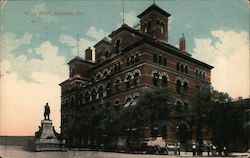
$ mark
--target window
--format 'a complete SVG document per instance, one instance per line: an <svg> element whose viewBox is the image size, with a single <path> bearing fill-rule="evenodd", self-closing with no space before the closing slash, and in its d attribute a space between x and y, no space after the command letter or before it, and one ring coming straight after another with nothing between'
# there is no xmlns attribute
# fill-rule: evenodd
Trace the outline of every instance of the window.
<svg viewBox="0 0 250 158"><path fill-rule="evenodd" d="M168 83L167 77L166 76L162 76L162 85L163 87L167 87Z"/></svg>
<svg viewBox="0 0 250 158"><path fill-rule="evenodd" d="M137 71L134 75L134 86L137 86L139 82L139 73Z"/></svg>
<svg viewBox="0 0 250 158"><path fill-rule="evenodd" d="M96 77L97 80L101 80L101 74L99 72Z"/></svg>
<svg viewBox="0 0 250 158"><path fill-rule="evenodd" d="M177 80L176 85L176 90L177 94L181 94L181 81L179 80Z"/></svg>
<svg viewBox="0 0 250 158"><path fill-rule="evenodd" d="M130 64L130 60L131 59L127 58L127 66L131 65Z"/></svg>
<svg viewBox="0 0 250 158"><path fill-rule="evenodd" d="M159 81L159 77L160 77L159 73L154 73L153 78L153 84L154 86L158 86Z"/></svg>
<svg viewBox="0 0 250 158"><path fill-rule="evenodd" d="M131 82L131 76L129 74L126 78L126 87L127 89L131 87L130 80Z"/></svg>
<svg viewBox="0 0 250 158"><path fill-rule="evenodd" d="M176 68L178 72L180 68L179 69L180 66L178 62L177 63Z"/></svg>
<svg viewBox="0 0 250 158"><path fill-rule="evenodd" d="M92 100L96 100L97 93L95 89L92 89L91 94Z"/></svg>
<svg viewBox="0 0 250 158"><path fill-rule="evenodd" d="M70 77L74 77L75 73L75 67L73 66L72 68L71 66Z"/></svg>
<svg viewBox="0 0 250 158"><path fill-rule="evenodd" d="M188 66L185 66L185 73L188 73Z"/></svg>
<svg viewBox="0 0 250 158"><path fill-rule="evenodd" d="M187 94L188 92L189 87L187 82L184 82L184 88L183 86L184 90L184 94Z"/></svg>
<svg viewBox="0 0 250 158"><path fill-rule="evenodd" d="M159 64L162 65L162 56L159 56Z"/></svg>
<svg viewBox="0 0 250 158"><path fill-rule="evenodd" d="M74 107L75 101L74 102L74 97L71 97L71 107Z"/></svg>
<svg viewBox="0 0 250 158"><path fill-rule="evenodd" d="M167 60L164 56L163 65L166 66L167 66Z"/></svg>
<svg viewBox="0 0 250 158"><path fill-rule="evenodd" d="M182 110L182 105L180 101L177 101L176 104L176 110L177 112L181 112Z"/></svg>
<svg viewBox="0 0 250 158"><path fill-rule="evenodd" d="M115 102L115 111L119 111L120 109L120 101L118 100L116 101Z"/></svg>
<svg viewBox="0 0 250 158"><path fill-rule="evenodd" d="M105 52L106 59L107 58L109 57L109 53L107 49Z"/></svg>
<svg viewBox="0 0 250 158"><path fill-rule="evenodd" d="M154 54L153 57L153 62L156 63L157 63L157 54Z"/></svg>
<svg viewBox="0 0 250 158"><path fill-rule="evenodd" d="M120 40L116 40L115 50L117 54L119 53L120 49Z"/></svg>
<svg viewBox="0 0 250 158"><path fill-rule="evenodd" d="M103 98L103 86L100 86L98 90L99 96L99 98Z"/></svg>
<svg viewBox="0 0 250 158"><path fill-rule="evenodd" d="M205 72L203 72L202 80L203 79L205 79Z"/></svg>
<svg viewBox="0 0 250 158"><path fill-rule="evenodd" d="M162 21L161 26L161 33L165 32L164 31L164 23Z"/></svg>
<svg viewBox="0 0 250 158"><path fill-rule="evenodd" d="M149 32L151 28L151 24L149 20L148 23L147 28L147 32Z"/></svg>
<svg viewBox="0 0 250 158"><path fill-rule="evenodd" d="M196 77L198 77L198 70L196 68Z"/></svg>
<svg viewBox="0 0 250 158"><path fill-rule="evenodd" d="M147 29L147 25L148 24L144 23L144 32L145 32L149 31Z"/></svg>
<svg viewBox="0 0 250 158"><path fill-rule="evenodd" d="M83 104L83 94L80 94L79 99L79 103L80 105Z"/></svg>
<svg viewBox="0 0 250 158"><path fill-rule="evenodd" d="M118 79L116 79L115 84L115 88L116 92L120 92L120 80Z"/></svg>
<svg viewBox="0 0 250 158"><path fill-rule="evenodd" d="M135 62L139 62L139 54L138 52L135 56Z"/></svg>
<svg viewBox="0 0 250 158"><path fill-rule="evenodd" d="M200 70L199 74L199 78L202 78L202 74Z"/></svg>
<svg viewBox="0 0 250 158"><path fill-rule="evenodd" d="M185 65L181 64L181 72L184 72L184 66Z"/></svg>
<svg viewBox="0 0 250 158"><path fill-rule="evenodd" d="M111 93L111 82L108 82L106 86L106 93L108 96L111 95L112 91Z"/></svg>
<svg viewBox="0 0 250 158"><path fill-rule="evenodd" d="M88 92L85 92L84 97L85 103L90 101L90 96Z"/></svg>
<svg viewBox="0 0 250 158"><path fill-rule="evenodd" d="M106 70L103 74L104 78L106 78L108 76L108 72Z"/></svg>

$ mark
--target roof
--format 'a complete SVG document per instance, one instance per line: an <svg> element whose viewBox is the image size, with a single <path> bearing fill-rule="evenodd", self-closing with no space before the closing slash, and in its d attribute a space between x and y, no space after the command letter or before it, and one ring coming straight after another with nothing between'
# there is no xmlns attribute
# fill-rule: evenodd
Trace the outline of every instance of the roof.
<svg viewBox="0 0 250 158"><path fill-rule="evenodd" d="M136 17L140 18L143 17L145 15L154 10L155 11L156 11L161 14L168 17L172 15L168 13L162 9L157 5L154 3L152 5L145 10L140 14Z"/></svg>
<svg viewBox="0 0 250 158"><path fill-rule="evenodd" d="M209 69L215 68L214 67L203 62L193 58L188 55L183 53L177 48L169 44L162 43L156 42L153 40L149 38L144 38L122 50L122 52L126 52L137 47L138 46L143 44L146 43L152 46L162 50L171 54L185 59L191 61L195 63L203 66Z"/></svg>
<svg viewBox="0 0 250 158"><path fill-rule="evenodd" d="M103 39L98 42L98 43L93 46L96 47L102 43L111 44L111 41L106 37L103 38Z"/></svg>
<svg viewBox="0 0 250 158"><path fill-rule="evenodd" d="M76 61L88 64L96 64L89 61L86 61L86 60L78 56L76 56L76 57L69 61L68 63L69 65L74 62L78 62Z"/></svg>
<svg viewBox="0 0 250 158"><path fill-rule="evenodd" d="M137 30L132 28L126 24L123 24L121 27L114 31L108 36L111 37L111 38L120 32L124 30L128 31L137 35L144 37L150 37L150 36Z"/></svg>

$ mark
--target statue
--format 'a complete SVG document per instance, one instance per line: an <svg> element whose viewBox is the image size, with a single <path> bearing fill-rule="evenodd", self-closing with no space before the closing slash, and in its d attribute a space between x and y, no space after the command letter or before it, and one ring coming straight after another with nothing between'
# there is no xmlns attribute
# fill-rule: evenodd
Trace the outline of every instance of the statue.
<svg viewBox="0 0 250 158"><path fill-rule="evenodd" d="M46 120L50 120L49 116L50 114L50 108L47 102L46 105L43 107L45 108L44 113L44 119ZM48 119L45 118L49 117L48 118Z"/></svg>

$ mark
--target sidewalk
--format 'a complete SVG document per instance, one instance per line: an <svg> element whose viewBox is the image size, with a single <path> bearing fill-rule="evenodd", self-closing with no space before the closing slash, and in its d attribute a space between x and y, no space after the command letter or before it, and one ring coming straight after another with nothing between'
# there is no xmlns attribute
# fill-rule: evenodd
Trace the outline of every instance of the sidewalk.
<svg viewBox="0 0 250 158"><path fill-rule="evenodd" d="M250 153L230 153L228 157L239 157L246 158L250 158ZM179 157L193 157L193 153L191 152L182 152L181 151L180 156L176 156ZM208 156L207 152L203 152L202 157L208 157L212 158L214 157L218 158L219 156L216 155L217 156L212 156L210 152L210 155ZM195 156L197 158L202 156ZM168 156L172 156L172 152L171 154ZM226 157L224 156L220 156L221 157Z"/></svg>

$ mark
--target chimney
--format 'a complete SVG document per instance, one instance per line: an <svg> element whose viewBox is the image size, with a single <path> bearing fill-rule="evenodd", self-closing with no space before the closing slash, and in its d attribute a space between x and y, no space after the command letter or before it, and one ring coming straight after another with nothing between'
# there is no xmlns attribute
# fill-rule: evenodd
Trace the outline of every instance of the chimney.
<svg viewBox="0 0 250 158"><path fill-rule="evenodd" d="M179 40L179 48L182 52L186 51L185 42L185 40L184 33L183 33L181 38Z"/></svg>
<svg viewBox="0 0 250 158"><path fill-rule="evenodd" d="M88 61L92 61L92 51L90 47L89 48L85 50L85 60Z"/></svg>

